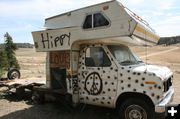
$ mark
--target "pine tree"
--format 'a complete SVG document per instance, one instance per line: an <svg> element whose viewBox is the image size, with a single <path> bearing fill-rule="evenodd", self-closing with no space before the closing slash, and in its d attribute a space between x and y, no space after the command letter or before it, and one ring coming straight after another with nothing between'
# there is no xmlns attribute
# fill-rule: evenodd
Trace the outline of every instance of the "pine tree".
<svg viewBox="0 0 180 119"><path fill-rule="evenodd" d="M7 62L7 58L5 52L4 54L4 50L0 49L0 79L1 77L5 72L5 68L6 70L9 66Z"/></svg>
<svg viewBox="0 0 180 119"><path fill-rule="evenodd" d="M13 43L13 39L12 38L9 34L8 32L4 35L5 39L5 42L4 47L5 45L4 50L5 53L7 58L6 57L7 61L7 62L9 66L9 68L12 67L19 69L20 67L17 60L15 56L15 52L17 49L16 45Z"/></svg>

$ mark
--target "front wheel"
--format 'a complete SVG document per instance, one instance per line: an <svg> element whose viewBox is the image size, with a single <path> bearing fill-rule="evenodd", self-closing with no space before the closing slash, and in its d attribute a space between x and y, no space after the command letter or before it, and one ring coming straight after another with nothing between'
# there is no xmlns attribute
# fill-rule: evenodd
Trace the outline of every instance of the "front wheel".
<svg viewBox="0 0 180 119"><path fill-rule="evenodd" d="M153 109L153 106L143 100L134 98L132 98L127 100L122 104L121 104L119 108L119 113L118 111L120 118L121 119L154 119L154 115L155 113Z"/></svg>

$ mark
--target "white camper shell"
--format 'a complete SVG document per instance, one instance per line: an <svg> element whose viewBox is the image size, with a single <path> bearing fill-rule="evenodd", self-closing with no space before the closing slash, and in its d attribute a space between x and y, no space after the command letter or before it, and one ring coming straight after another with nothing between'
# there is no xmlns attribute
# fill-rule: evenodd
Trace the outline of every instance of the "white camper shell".
<svg viewBox="0 0 180 119"><path fill-rule="evenodd" d="M174 92L172 85L172 81L173 73L168 68L145 64L129 50L128 45L149 45L156 44L159 39L159 37L145 21L125 7L116 0L111 1L91 6L72 11L59 15L45 19L45 30L41 31L32 32L33 37L36 49L39 52L47 52L46 75L47 81L46 88L54 90L61 90L62 94L68 94L72 96L72 100L74 104L83 103L108 107L115 108L119 108L120 113L119 114L122 119L126 117L141 118L147 118L154 119L155 113L165 113L165 105L171 102Z"/></svg>
<svg viewBox="0 0 180 119"><path fill-rule="evenodd" d="M134 13L132 12L117 1L111 1L100 4L91 6L76 10L72 11L59 15L45 19L45 25L46 31L33 32L33 37L36 47L36 51L44 51L67 50L71 50L73 43L77 42L82 41L86 42L90 40L93 42L98 40L106 43L111 42L116 42L129 44L133 43L134 44L156 44L159 39L159 36L155 34L155 33L150 27L147 23Z"/></svg>

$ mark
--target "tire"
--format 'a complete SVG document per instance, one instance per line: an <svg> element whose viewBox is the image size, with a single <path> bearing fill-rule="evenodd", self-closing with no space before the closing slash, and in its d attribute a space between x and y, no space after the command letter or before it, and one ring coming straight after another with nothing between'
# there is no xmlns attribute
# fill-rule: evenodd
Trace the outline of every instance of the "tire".
<svg viewBox="0 0 180 119"><path fill-rule="evenodd" d="M8 79L19 79L20 77L20 71L16 69L11 69L9 70L7 75Z"/></svg>
<svg viewBox="0 0 180 119"><path fill-rule="evenodd" d="M120 119L154 119L155 117L155 113L153 107L154 106L149 105L147 102L147 101L141 99L131 98L127 100L122 103L119 108L118 112Z"/></svg>

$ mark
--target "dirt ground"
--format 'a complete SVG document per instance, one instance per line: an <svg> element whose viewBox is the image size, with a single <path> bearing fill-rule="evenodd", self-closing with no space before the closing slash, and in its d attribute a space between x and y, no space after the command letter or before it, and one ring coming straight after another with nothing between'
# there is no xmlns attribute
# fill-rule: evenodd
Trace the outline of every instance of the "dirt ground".
<svg viewBox="0 0 180 119"><path fill-rule="evenodd" d="M116 119L117 115L115 110L98 107L86 105L81 105L74 110L71 110L67 108L61 104L57 103L47 103L43 105L34 105L30 99L28 92L27 95L25 99L18 99L15 94L10 94L2 93L0 90L0 119L86 119L100 119L98 118L105 119ZM161 65L169 67L174 73L174 76L173 85L175 89L175 94L173 102L173 104L177 104L180 103L180 88L179 90L180 84L180 43L179 45L169 46L163 46L143 47L135 46L131 47L131 50L135 53L145 62L151 64ZM33 80L37 78L41 78L45 79L45 63L46 53L37 52L36 53L34 49L19 49L16 53L19 63L21 67L21 73L22 75L20 80L27 79L31 79Z"/></svg>

